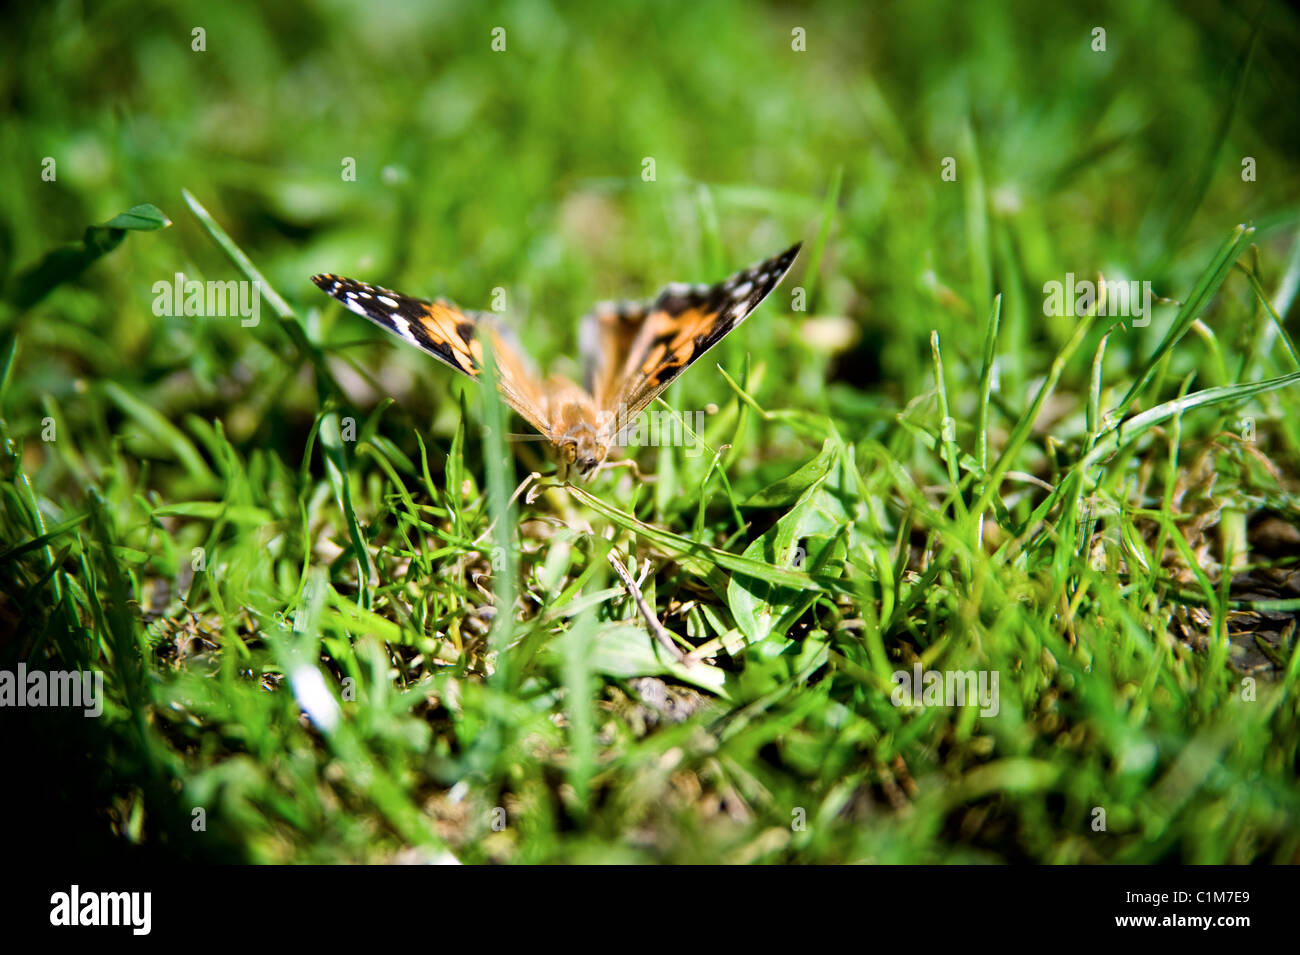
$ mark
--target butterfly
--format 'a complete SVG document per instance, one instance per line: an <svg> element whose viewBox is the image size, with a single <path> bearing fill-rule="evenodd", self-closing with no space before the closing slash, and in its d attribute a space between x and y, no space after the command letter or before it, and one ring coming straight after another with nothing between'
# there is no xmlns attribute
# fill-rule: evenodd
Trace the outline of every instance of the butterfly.
<svg viewBox="0 0 1300 955"><path fill-rule="evenodd" d="M476 381L483 373L485 343L491 348L501 397L556 449L560 480L589 479L625 430L682 372L746 319L777 286L798 256L800 243L715 285L670 284L653 299L642 302L607 302L598 304L582 321L579 343L584 370L583 386L557 374L542 380L512 335L491 313L467 311L446 300L427 301L333 274L314 275L311 281L352 311L365 317Z"/></svg>

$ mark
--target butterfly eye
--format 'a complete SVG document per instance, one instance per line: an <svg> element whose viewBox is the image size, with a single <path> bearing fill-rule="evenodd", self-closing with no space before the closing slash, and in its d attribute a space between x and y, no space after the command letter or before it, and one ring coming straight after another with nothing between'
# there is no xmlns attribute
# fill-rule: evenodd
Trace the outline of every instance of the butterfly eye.
<svg viewBox="0 0 1300 955"><path fill-rule="evenodd" d="M573 443L569 442L562 445L562 452L566 460L571 463L575 462L577 456L576 445Z"/></svg>

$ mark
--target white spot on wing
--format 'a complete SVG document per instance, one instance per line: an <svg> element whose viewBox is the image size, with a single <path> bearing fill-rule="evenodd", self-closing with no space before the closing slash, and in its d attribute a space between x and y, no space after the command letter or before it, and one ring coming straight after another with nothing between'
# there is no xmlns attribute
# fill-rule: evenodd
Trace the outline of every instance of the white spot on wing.
<svg viewBox="0 0 1300 955"><path fill-rule="evenodd" d="M403 338L419 347L423 347L414 336L411 330L409 323L402 317L395 315L390 317L394 328Z"/></svg>

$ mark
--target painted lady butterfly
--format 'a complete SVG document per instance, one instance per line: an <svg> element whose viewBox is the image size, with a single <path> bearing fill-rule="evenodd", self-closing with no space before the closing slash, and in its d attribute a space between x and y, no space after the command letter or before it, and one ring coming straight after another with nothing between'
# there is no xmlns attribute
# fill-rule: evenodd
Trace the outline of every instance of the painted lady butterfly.
<svg viewBox="0 0 1300 955"><path fill-rule="evenodd" d="M331 274L315 275L312 282L345 305L474 380L482 374L483 341L489 341L496 367L497 384L503 399L555 446L561 480L590 478L624 429L687 368L747 318L776 287L792 265L802 244L798 244L715 285L670 284L655 299L645 302L600 303L583 321L579 341L585 371L583 387L560 375L541 380L514 339L491 313L466 311L445 300L431 302Z"/></svg>

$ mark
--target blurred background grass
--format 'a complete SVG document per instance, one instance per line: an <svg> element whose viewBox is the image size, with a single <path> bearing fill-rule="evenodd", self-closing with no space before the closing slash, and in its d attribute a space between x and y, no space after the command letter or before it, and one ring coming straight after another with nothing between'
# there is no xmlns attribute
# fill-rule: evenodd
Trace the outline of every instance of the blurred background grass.
<svg viewBox="0 0 1300 955"><path fill-rule="evenodd" d="M140 202L155 203L175 224L163 232L131 235L123 246L29 310L4 305L3 329L20 343L2 411L11 434L36 436L46 415L74 424L62 455L27 440L24 467L55 520L81 511L90 486L109 479L123 448L149 472L121 482L166 503L213 491L166 455L160 436L123 427L122 402L104 400L108 383L172 421L217 419L240 455L265 451L295 469L320 409L318 393L269 313L254 330L233 319L156 318L151 309L155 281L240 278L180 198L184 188L199 198L298 313L359 407L397 397L384 426L409 453L416 427L446 446L460 421L451 375L328 304L307 278L326 270L479 309L504 287L525 342L543 363L573 370L577 317L599 298L646 296L668 281L711 281L829 226L826 246L811 242L797 271L812 316L848 319L854 338L837 348L817 344L815 329L768 306L678 386L679 408L731 398L711 359L737 370L747 355L766 370L753 389L759 405L827 413L845 435L885 439L900 408L934 387L929 334L939 330L959 421L972 417L992 294L1002 293L999 391L1018 400L1037 382L1074 325L1041 317L1042 285L1067 273L1151 280L1158 295L1184 296L1234 224L1253 221L1265 273L1295 296L1297 199L1300 22L1284 4L1263 3L1252 42L1253 7L1211 2L1050 7L1036 3L741 4L232 4L124 3L27 5L0 41L5 120L0 143L0 256L7 281L54 246ZM807 460L796 438L778 429L746 449L736 467L756 488ZM1106 376L1121 379L1167 330L1172 311L1111 340ZM1218 334L1250 356L1252 380L1294 370L1232 338L1257 335L1245 326ZM1281 414L1277 458L1295 475L1300 416ZM1084 361L1067 367L1063 390L1081 414L1089 373ZM1175 353L1171 379L1204 367L1204 384L1221 384L1200 352ZM1051 828L1038 837L994 855L1044 857ZM344 837L337 856L364 854L361 830ZM293 850L240 847L235 852L291 859ZM1224 288L1244 311L1251 299L1245 283ZM1256 160L1256 180L1242 181L1242 157ZM940 178L944 158L956 159L956 182ZM56 181L41 180L45 156L56 160ZM1093 51L1095 27L1105 28L1105 52ZM342 179L345 159L355 159L356 182ZM655 182L642 180L644 159L655 160ZM493 29L504 28L505 51L493 51ZM291 499L302 487L270 481ZM926 838L949 839L938 822Z"/></svg>
<svg viewBox="0 0 1300 955"><path fill-rule="evenodd" d="M178 224L165 238L131 243L58 302L81 333L71 342L38 312L21 319L34 364L24 370L62 399L81 371L110 374L187 368L197 380L181 401L214 396L220 376L267 339L221 323L156 323L148 308L152 283L179 270L194 278L234 278L233 270L178 201L184 186L206 203L278 289L292 300L319 306L305 277L325 269L481 307L498 285L524 306L524 341L545 359L574 352L576 316L598 298L644 294L671 278L709 280L814 230L823 196L842 169L842 200L813 310L853 316L865 342L835 370L849 381L906 394L911 376L927 373L928 331L979 341L967 318L984 316L994 285L1006 295L1009 388L1025 383L1014 357L1066 328L1037 320L1041 284L1067 270L1143 277L1172 294L1235 222L1255 220L1266 237L1294 213L1296 125L1280 104L1295 101L1294 18L1272 7L1241 96L1242 112L1224 129L1251 26L1237 6L1206 3L1047 10L1036 4L826 4L807 11L736 5L467 5L230 5L110 4L31 7L6 39L4 164L12 183L0 199L3 250L11 269L139 201L153 201ZM798 392L818 397L825 371L814 362ZM954 289L971 311L942 308L935 285ZM58 182L41 182L41 158L58 160ZM1253 184L1235 174L1247 154L1259 164ZM988 258L972 252L971 229L987 232ZM957 158L958 182L940 181L940 162ZM658 182L641 182L642 158L656 160ZM357 182L341 181L343 157L356 159ZM1091 30L1106 28L1106 53L1093 53ZM793 28L806 30L807 52L791 51ZM491 51L493 28L506 29L506 52ZM205 29L206 52L191 51L193 28ZM988 215L966 215L975 198L987 199ZM987 196L970 196L979 166ZM714 227L726 250L707 246ZM358 337L350 318L339 334Z"/></svg>

